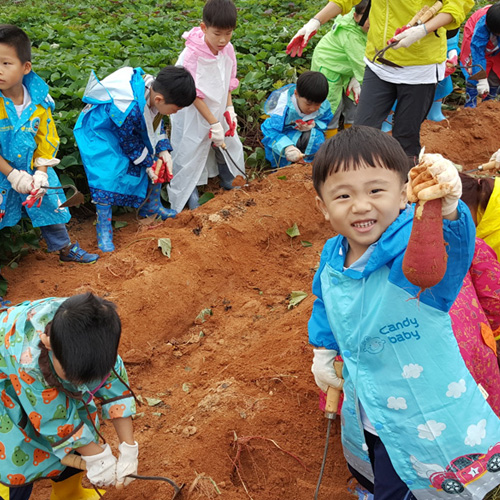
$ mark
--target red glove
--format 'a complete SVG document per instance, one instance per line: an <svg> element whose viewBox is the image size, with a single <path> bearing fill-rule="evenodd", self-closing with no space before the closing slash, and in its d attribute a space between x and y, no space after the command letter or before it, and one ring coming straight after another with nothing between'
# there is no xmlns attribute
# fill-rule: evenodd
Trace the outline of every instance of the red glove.
<svg viewBox="0 0 500 500"><path fill-rule="evenodd" d="M458 64L458 58L456 54L452 57L446 60L445 74L445 78L455 72L457 64Z"/></svg>
<svg viewBox="0 0 500 500"><path fill-rule="evenodd" d="M32 208L38 200L38 203L35 208L40 208L43 198L43 196L39 198L36 197L38 190L33 190L31 193L22 204L22 205L27 207L28 208Z"/></svg>
<svg viewBox="0 0 500 500"><path fill-rule="evenodd" d="M232 118L229 111L225 111L223 115L229 127L225 134L225 137L230 136L228 137L233 137L235 133L237 124L237 122L232 120Z"/></svg>

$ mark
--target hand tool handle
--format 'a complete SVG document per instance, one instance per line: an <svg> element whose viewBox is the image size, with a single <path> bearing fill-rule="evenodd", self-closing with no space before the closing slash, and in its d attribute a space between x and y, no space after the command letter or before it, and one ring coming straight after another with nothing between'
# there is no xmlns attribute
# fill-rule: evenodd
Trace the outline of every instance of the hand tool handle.
<svg viewBox="0 0 500 500"><path fill-rule="evenodd" d="M158 158L157 162L156 160L156 165L154 169L154 172L158 177L160 174L163 161L162 158Z"/></svg>
<svg viewBox="0 0 500 500"><path fill-rule="evenodd" d="M421 18L417 20L417 24L421 25L425 23L435 16L439 11L442 7L442 1L438 1L424 13Z"/></svg>
<svg viewBox="0 0 500 500"><path fill-rule="evenodd" d="M422 8L410 21L407 25L407 26L411 26L409 27L416 25L420 18L429 10L429 6L426 5L422 7Z"/></svg>
<svg viewBox="0 0 500 500"><path fill-rule="evenodd" d="M339 400L342 387L336 388L329 386L327 392L326 402L325 407L325 416L331 419L335 418L338 408ZM341 379L342 375L343 361L334 361L334 367L337 377Z"/></svg>
<svg viewBox="0 0 500 500"><path fill-rule="evenodd" d="M61 459L61 464L68 467L71 467L85 471L86 469L86 463L82 457L73 453L70 453Z"/></svg>

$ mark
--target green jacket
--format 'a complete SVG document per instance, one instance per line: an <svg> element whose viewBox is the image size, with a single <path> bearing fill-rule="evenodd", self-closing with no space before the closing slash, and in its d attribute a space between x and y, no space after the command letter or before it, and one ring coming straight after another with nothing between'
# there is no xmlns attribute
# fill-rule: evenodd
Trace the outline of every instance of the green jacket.
<svg viewBox="0 0 500 500"><path fill-rule="evenodd" d="M431 33L409 47L396 50L388 50L384 57L402 66L424 65L440 63L446 60L447 50L446 30L451 30L459 27L474 4L474 0L442 0L443 6L439 13L449 13L453 19L451 23L437 30L437 34ZM409 0L405 1L397 0L372 0L369 18L370 24L366 53L367 58L372 60L377 50L384 48L397 29L407 24L424 5L432 6L434 1ZM343 14L348 12L360 1L335 0L335 4L341 8Z"/></svg>
<svg viewBox="0 0 500 500"><path fill-rule="evenodd" d="M365 67L364 56L367 40L367 35L354 19L354 9L344 16L338 16L331 31L324 36L317 45L313 54L311 67L312 71L318 71L325 75L329 83L329 92L328 97L333 113L337 109L343 93L346 89L353 75L361 85Z"/></svg>

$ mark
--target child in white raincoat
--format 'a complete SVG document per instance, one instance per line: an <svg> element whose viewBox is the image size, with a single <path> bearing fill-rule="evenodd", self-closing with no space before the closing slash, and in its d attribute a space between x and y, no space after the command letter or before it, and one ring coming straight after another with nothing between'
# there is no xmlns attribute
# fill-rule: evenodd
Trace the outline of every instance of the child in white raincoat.
<svg viewBox="0 0 500 500"><path fill-rule="evenodd" d="M171 135L173 167L174 177L168 188L169 201L173 209L180 212L186 204L192 209L199 207L197 186L207 184L208 178L219 175L221 187L228 190L233 188L232 183L235 176L244 171L243 148L236 131L237 119L232 102L231 93L239 84L236 74L237 65L234 49L230 41L233 31L236 26L237 12L233 0L208 0L203 9L203 20L199 27L194 28L182 36L186 39L186 46L180 55L176 64L184 66L192 75L195 81L197 94L194 105L179 111L171 120L172 126ZM221 146L227 147L227 151L236 164L235 166Z"/></svg>

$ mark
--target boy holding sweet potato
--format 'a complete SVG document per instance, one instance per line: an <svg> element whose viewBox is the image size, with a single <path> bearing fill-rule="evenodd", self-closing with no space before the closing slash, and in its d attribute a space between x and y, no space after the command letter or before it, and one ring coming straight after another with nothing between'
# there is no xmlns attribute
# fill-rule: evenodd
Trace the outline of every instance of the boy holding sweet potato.
<svg viewBox="0 0 500 500"><path fill-rule="evenodd" d="M323 390L343 384L333 369L333 361L338 352L343 356L344 400L342 411L342 438L345 457L354 474L372 482L376 500L389 500L445 498L453 489L454 498L482 499L500 480L490 469L470 487L468 481L454 482L445 474L447 466L456 459L467 455L484 456L491 447L500 441L500 421L488 404L462 359L451 325L449 311L459 292L474 253L474 228L469 211L459 199L461 190L457 171L453 164L438 155L423 155L438 186L431 189L442 201L442 224L449 265L441 281L415 298L420 289L403 275L402 263L412 228L414 211L406 199L407 157L397 141L376 129L354 126L326 142L317 153L313 169L313 180L317 195L317 205L339 235L326 242L313 284L316 299L309 324L309 341L315 347L312 369L317 385ZM411 193L418 191L413 183Z"/></svg>

